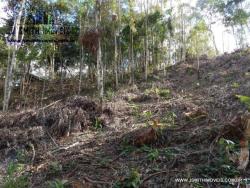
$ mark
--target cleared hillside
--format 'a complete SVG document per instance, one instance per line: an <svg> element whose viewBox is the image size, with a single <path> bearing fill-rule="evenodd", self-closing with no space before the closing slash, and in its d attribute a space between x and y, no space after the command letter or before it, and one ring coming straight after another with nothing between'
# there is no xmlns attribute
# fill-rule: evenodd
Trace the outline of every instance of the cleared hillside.
<svg viewBox="0 0 250 188"><path fill-rule="evenodd" d="M236 118L247 111L247 107L239 101L236 95L250 96L250 49L220 56L213 59L200 58L199 80L197 74L197 60L188 60L169 67L165 76L162 71L150 75L150 81L146 83L141 82L131 87L123 87L116 91L108 91L102 110L97 100L86 97L72 97L55 101L46 107L0 114L0 176L1 182L6 181L6 170L12 162L21 164L22 168L15 172L15 176L28 177L24 181L35 187L48 187L57 180L69 187L134 187L173 187L233 187L238 184L195 182L183 183L177 182L175 178L226 178L247 177L250 173L248 168L243 172L237 169L237 156L240 149L239 144L239 136L232 134L238 131Z"/></svg>

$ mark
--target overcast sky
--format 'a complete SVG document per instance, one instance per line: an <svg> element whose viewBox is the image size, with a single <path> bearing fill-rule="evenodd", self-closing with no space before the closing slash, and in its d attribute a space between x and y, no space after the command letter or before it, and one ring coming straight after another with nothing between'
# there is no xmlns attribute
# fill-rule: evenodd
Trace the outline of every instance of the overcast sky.
<svg viewBox="0 0 250 188"><path fill-rule="evenodd" d="M224 27L222 23L217 23L212 26L212 29L215 36L217 46L220 52L223 52L223 37L224 39L224 51L226 52L230 52L234 50L235 50L236 46L234 38L231 32L230 33L226 32L226 29L228 29ZM5 18L6 17L6 13L3 9L4 5L5 7L6 2L4 2L0 1L0 25L4 24L2 18ZM191 4L193 6L195 6L197 0L180 0L183 2ZM248 40L248 44L250 44L250 33L249 32L247 36L249 36L247 39ZM177 2L175 1L173 0L173 2Z"/></svg>

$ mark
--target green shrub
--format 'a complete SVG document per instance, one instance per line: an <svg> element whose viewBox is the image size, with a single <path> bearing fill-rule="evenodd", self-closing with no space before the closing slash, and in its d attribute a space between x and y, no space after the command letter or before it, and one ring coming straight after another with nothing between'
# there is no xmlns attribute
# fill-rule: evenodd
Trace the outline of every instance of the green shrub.
<svg viewBox="0 0 250 188"><path fill-rule="evenodd" d="M161 89L160 91L159 89L158 95L163 98L170 98L170 95L171 93L169 89Z"/></svg>
<svg viewBox="0 0 250 188"><path fill-rule="evenodd" d="M147 159L151 161L154 161L158 159L159 155L159 150L151 147L145 146L144 145L141 149L141 151L146 152L147 152Z"/></svg>

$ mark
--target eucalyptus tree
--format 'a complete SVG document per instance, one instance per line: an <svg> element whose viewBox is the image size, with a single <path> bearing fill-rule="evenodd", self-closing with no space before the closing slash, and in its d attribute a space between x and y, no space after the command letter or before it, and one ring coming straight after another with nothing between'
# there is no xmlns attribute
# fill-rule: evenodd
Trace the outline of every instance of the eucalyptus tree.
<svg viewBox="0 0 250 188"><path fill-rule="evenodd" d="M0 63L0 78L2 78L4 74L4 72L6 68L6 60L8 57L8 47L5 40L5 32L6 34L8 30L8 26L7 28L4 24L4 26L0 27L0 58L1 56Z"/></svg>
<svg viewBox="0 0 250 188"><path fill-rule="evenodd" d="M135 78L134 73L135 75L135 69L134 52L134 35L137 31L135 26L136 20L136 16L134 10L134 0L130 0L128 1L129 7L128 21L129 23L129 37L130 41L129 50L129 54L131 74L130 80L132 84L134 84Z"/></svg>
<svg viewBox="0 0 250 188"><path fill-rule="evenodd" d="M101 102L103 101L104 89L104 70L102 58L101 38L102 37L98 36L97 41L97 54L96 58L97 64L97 83L99 94L99 96L101 100ZM101 13L102 0L96 0L95 8L95 12L96 28L97 31L95 32L99 33L100 32L101 24L100 26L102 16L101 18L102 11Z"/></svg>
<svg viewBox="0 0 250 188"><path fill-rule="evenodd" d="M9 6L10 8L15 8L18 10L15 10L11 13L13 13L13 19L14 17L12 30L11 32L9 37L8 35L8 39L13 40L13 42L9 43L8 62L7 70L5 79L4 94L3 107L3 111L9 110L8 109L9 103L13 85L13 70L16 64L16 55L18 48L18 41L20 36L19 33L20 28L23 15L23 13L25 10L25 6L26 0L23 0L19 2L15 2L16 4L16 6L13 7L13 5L15 5L12 1L8 2L10 3ZM24 21L22 22L25 22L25 18Z"/></svg>
<svg viewBox="0 0 250 188"><path fill-rule="evenodd" d="M111 11L111 23L112 27L113 41L112 39L114 46L114 51L113 64L115 76L115 84L116 88L118 88L119 80L118 69L119 71L118 52L118 41L120 37L119 36L120 18L120 0L112 0L110 1Z"/></svg>
<svg viewBox="0 0 250 188"><path fill-rule="evenodd" d="M242 42L244 41L245 27L249 27L248 24L250 15L250 11L247 7L247 0L211 0L207 1L203 0L198 0L197 5L199 7L203 10L207 10L211 16L212 17L217 14L221 15L221 20L224 25L231 28L236 40L236 45L239 47L244 47L245 44Z"/></svg>
<svg viewBox="0 0 250 188"><path fill-rule="evenodd" d="M200 77L200 70L199 72L200 67L200 63L199 56L206 54L209 56L214 56L216 52L215 51L210 45L211 38L212 38L209 28L206 24L204 20L200 20L191 30L187 40L188 40L187 46L188 45L187 51L189 55L190 56L194 58L195 56L197 59L197 74L198 80Z"/></svg>
<svg viewBox="0 0 250 188"><path fill-rule="evenodd" d="M145 4L144 2L145 19L145 40L144 38L145 42L145 79L147 82L148 74L148 68L149 56L148 41L148 19L149 9L149 5L148 0L146 0Z"/></svg>

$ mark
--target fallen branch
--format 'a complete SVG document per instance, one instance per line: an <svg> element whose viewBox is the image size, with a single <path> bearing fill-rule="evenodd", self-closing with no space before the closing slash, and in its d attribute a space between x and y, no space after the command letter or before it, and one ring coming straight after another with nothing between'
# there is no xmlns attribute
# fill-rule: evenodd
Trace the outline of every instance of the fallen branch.
<svg viewBox="0 0 250 188"><path fill-rule="evenodd" d="M43 110L52 106L61 101L63 100L61 99L56 101L52 103L51 103L48 105L39 109L39 110Z"/></svg>
<svg viewBox="0 0 250 188"><path fill-rule="evenodd" d="M162 171L154 173L150 175L142 180L142 184L143 184L151 178L157 175L165 173L169 173L169 171L167 170L163 171Z"/></svg>
<svg viewBox="0 0 250 188"><path fill-rule="evenodd" d="M93 180L92 179L88 177L84 177L83 179L88 182L94 184L111 184L111 183L103 181L99 181Z"/></svg>
<svg viewBox="0 0 250 188"><path fill-rule="evenodd" d="M80 143L81 142L77 142L72 144L71 145L59 148L53 151L51 151L51 154L58 152L67 150L71 148L79 145Z"/></svg>
<svg viewBox="0 0 250 188"><path fill-rule="evenodd" d="M46 132L47 134L57 148L59 147L59 146L51 135L47 130Z"/></svg>

